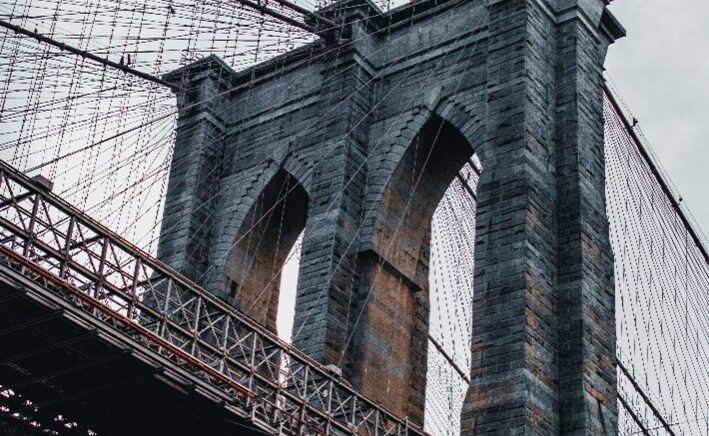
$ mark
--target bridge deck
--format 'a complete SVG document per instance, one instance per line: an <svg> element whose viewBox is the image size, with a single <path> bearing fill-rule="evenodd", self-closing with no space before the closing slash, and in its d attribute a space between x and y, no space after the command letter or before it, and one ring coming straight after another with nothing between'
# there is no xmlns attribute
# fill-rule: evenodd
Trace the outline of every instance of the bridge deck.
<svg viewBox="0 0 709 436"><path fill-rule="evenodd" d="M293 435L413 435L426 433L355 391L346 381L287 344L222 301L205 291L0 161L0 286L0 307L5 312L0 330L0 345L6 348L0 355L0 384L15 390L43 406L61 405L62 414L84 419L90 428L116 428L110 417L121 416L122 425L138 435L133 426L144 425L148 434L198 434L245 433L244 421L266 432ZM139 404L132 409L120 409L139 398L147 398L149 406ZM35 351L52 348L45 357ZM209 414L204 407L209 404L215 411ZM56 386L50 390L44 380L50 381ZM0 417L7 414L0 403ZM96 337L82 339L91 331ZM283 362L288 362L288 371L283 370ZM210 424L221 431L210 431Z"/></svg>
<svg viewBox="0 0 709 436"><path fill-rule="evenodd" d="M168 434L172 435L221 434L257 435L266 433L257 431L242 418L223 407L215 407L214 403L159 367L144 361L130 351L110 341L90 326L82 327L61 310L32 298L9 284L4 270L0 276L0 384L29 399L39 408L37 412L49 420L42 422L44 428L54 426L66 433L75 434L60 423L51 423L51 418L60 414L102 435L145 435ZM8 427L18 427L15 434L30 434L28 426L6 415L2 415ZM10 432L9 428L4 428L0 416L0 432ZM11 402L8 398L0 397L0 402Z"/></svg>

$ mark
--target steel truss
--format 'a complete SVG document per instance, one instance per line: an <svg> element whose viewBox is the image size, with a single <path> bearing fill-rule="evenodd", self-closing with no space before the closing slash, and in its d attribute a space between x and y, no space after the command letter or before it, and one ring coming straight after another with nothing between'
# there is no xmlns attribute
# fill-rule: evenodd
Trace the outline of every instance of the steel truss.
<svg viewBox="0 0 709 436"><path fill-rule="evenodd" d="M424 435L423 431L404 419L399 419L379 405L359 394L343 380L236 310L92 219L0 160L0 265L32 284L25 291L37 293L37 298L54 298L78 319L85 319L109 329L124 343L140 344L143 351L172 366L175 371L190 376L195 384L219 392L225 407L233 409L259 427L282 435Z"/></svg>

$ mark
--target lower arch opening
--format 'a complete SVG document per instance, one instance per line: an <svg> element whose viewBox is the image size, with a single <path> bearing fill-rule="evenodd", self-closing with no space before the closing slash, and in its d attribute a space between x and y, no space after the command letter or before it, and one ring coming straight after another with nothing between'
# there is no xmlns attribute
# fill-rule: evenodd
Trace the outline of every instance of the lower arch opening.
<svg viewBox="0 0 709 436"><path fill-rule="evenodd" d="M425 429L432 434L448 436L460 435L461 411L468 388L471 366L473 290L477 193L482 167L479 158L475 155L461 170L449 186L434 212L431 223L431 239L429 281L430 315L429 320L425 415Z"/></svg>
<svg viewBox="0 0 709 436"><path fill-rule="evenodd" d="M280 168L263 189L244 220L233 247L228 257L225 270L227 287L230 302L253 319L275 333L277 328L282 271L284 267L289 267L289 275L292 268L286 261L290 258L294 257L292 251L303 232L307 218L308 196L305 190L294 177Z"/></svg>

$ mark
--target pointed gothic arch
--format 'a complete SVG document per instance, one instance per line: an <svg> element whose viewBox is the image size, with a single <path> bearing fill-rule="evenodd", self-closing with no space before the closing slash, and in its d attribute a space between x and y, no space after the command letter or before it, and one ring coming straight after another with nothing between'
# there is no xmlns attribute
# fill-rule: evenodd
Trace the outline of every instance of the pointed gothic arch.
<svg viewBox="0 0 709 436"><path fill-rule="evenodd" d="M365 393L388 403L393 408L419 422L423 422L426 385L429 313L429 264L431 233L431 221L436 207L459 172L474 155L473 147L457 128L440 116L433 114L422 125L399 159L368 219L371 223L363 237L363 249L361 256L360 310L363 318L356 327L357 332L352 355L357 357L357 361L352 363L354 377ZM373 372L379 377L366 377Z"/></svg>
<svg viewBox="0 0 709 436"><path fill-rule="evenodd" d="M305 226L308 207L308 195L305 189L290 173L280 168L265 185L243 221L227 258L224 273L227 279L228 300L239 309L275 333L276 327L280 286L281 269L291 249Z"/></svg>

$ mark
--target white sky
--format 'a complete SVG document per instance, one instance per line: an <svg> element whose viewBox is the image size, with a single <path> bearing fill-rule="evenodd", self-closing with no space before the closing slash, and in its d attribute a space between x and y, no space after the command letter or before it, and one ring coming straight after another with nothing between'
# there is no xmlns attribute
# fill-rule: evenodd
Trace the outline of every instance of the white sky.
<svg viewBox="0 0 709 436"><path fill-rule="evenodd" d="M709 233L709 204L706 200L706 194L709 190L709 87L709 0L617 0L612 3L611 10L626 28L629 35L611 46L606 63L607 71L640 123L642 129L659 157L660 163L665 169L683 197L684 203L692 213L705 233Z"/></svg>

